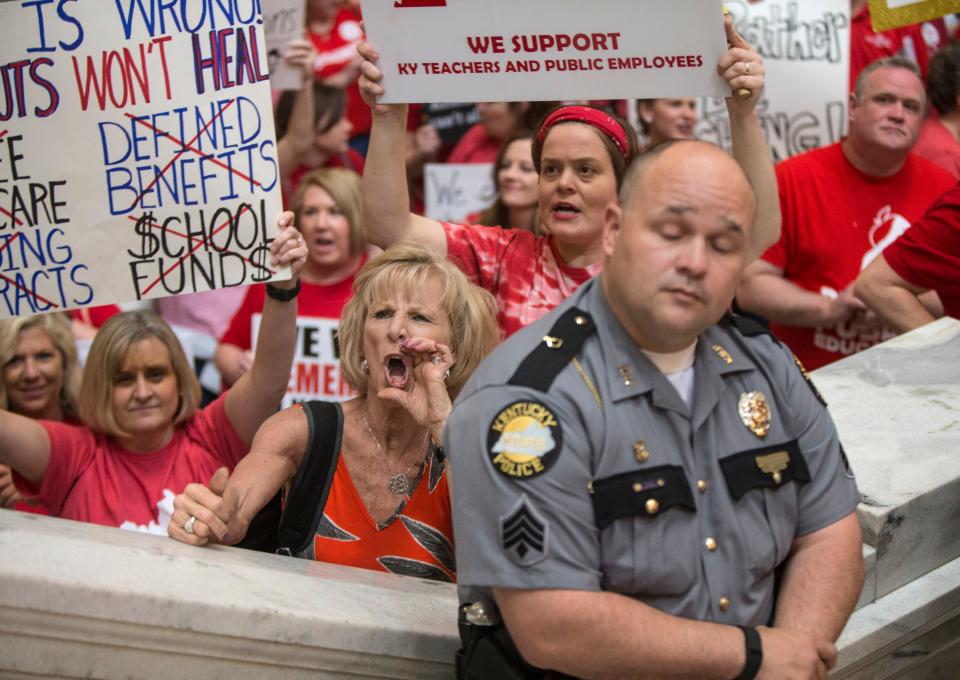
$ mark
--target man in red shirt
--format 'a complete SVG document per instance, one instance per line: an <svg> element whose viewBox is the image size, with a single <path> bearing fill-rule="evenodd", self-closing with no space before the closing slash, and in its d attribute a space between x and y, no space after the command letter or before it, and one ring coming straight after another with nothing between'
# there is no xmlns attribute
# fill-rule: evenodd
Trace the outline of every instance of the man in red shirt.
<svg viewBox="0 0 960 680"><path fill-rule="evenodd" d="M960 319L960 183L944 195L935 205L902 236L892 243L857 279L855 293L879 316L898 332L905 332L934 321L934 316L920 300L918 296L928 290L935 290L939 295L945 315Z"/></svg>
<svg viewBox="0 0 960 680"><path fill-rule="evenodd" d="M772 331L810 368L816 368L869 347L894 335L854 296L851 284L865 267L956 181L949 173L933 163L909 153L917 140L926 103L925 90L914 63L898 57L880 59L862 71L849 102L849 135L839 143L788 159L776 167L783 225L780 241L746 269L737 297L742 308L769 319Z"/></svg>

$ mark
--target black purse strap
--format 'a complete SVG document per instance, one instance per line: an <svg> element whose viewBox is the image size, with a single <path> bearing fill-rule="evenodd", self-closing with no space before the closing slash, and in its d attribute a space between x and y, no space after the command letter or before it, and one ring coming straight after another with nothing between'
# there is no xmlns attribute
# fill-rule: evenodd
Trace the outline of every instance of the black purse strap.
<svg viewBox="0 0 960 680"><path fill-rule="evenodd" d="M305 550L322 516L337 465L342 438L343 424L343 413L339 402L310 401L303 404L308 424L308 438L304 458L295 476L278 526L279 554L296 555Z"/></svg>

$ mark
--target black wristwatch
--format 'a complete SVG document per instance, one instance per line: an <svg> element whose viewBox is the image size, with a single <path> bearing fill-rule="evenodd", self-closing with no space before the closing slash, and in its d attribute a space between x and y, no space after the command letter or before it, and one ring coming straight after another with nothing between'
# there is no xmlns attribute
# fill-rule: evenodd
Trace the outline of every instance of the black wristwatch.
<svg viewBox="0 0 960 680"><path fill-rule="evenodd" d="M296 298L301 289L301 284L298 278L294 287L290 289L285 289L274 286L270 283L265 284L266 295L273 299L282 302L287 302Z"/></svg>
<svg viewBox="0 0 960 680"><path fill-rule="evenodd" d="M735 680L754 680L761 667L763 658L762 643L760 635L754 627L739 626L745 635L746 653L746 659L744 667L740 674Z"/></svg>

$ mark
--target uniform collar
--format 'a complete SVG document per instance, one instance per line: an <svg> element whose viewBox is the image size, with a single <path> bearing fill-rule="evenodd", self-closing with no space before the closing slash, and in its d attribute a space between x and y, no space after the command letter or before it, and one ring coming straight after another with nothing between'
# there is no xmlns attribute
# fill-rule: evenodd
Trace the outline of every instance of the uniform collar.
<svg viewBox="0 0 960 680"><path fill-rule="evenodd" d="M694 361L695 379L692 412L666 378L641 351L614 314L604 294L599 276L587 284L582 290L581 306L590 314L597 328L597 336L601 345L609 398L613 403L653 391L652 400L657 407L675 411L693 419L695 425L703 421L715 405L724 389L724 375L756 369L753 364L730 339L727 333L715 325L699 336Z"/></svg>

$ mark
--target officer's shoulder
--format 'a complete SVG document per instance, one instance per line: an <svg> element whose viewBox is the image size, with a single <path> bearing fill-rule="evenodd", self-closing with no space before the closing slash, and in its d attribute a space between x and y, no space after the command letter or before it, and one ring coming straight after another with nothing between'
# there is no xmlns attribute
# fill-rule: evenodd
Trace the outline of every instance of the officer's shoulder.
<svg viewBox="0 0 960 680"><path fill-rule="evenodd" d="M501 385L547 392L556 378L579 352L585 342L597 329L589 314L573 304L563 304L538 320L520 330L502 343L487 357L468 382L464 392L474 392L491 385Z"/></svg>

